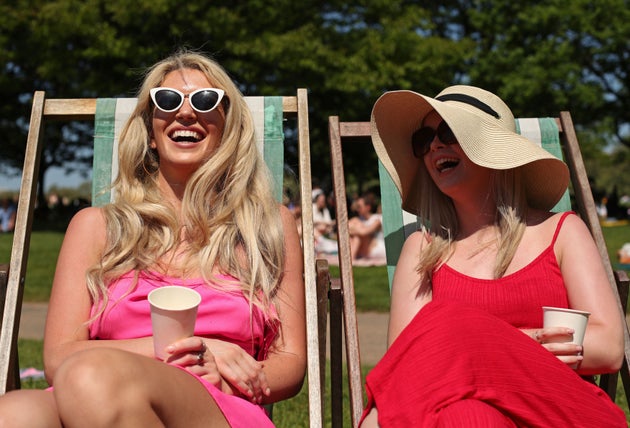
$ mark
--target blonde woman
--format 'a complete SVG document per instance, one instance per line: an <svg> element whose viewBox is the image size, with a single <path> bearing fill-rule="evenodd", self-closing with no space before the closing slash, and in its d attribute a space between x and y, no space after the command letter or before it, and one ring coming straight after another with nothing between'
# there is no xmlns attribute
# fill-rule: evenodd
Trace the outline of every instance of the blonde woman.
<svg viewBox="0 0 630 428"><path fill-rule="evenodd" d="M0 426L104 426L230 426L234 427L273 426L261 405L287 398L301 390L305 369L304 304L301 249L293 215L273 199L265 166L255 144L252 118L240 92L220 65L198 53L180 52L150 67L138 94L138 103L120 138L120 173L114 185L116 201L102 208L87 208L78 213L69 225L58 260L47 319L44 350L45 372L53 391L17 391L0 398ZM148 297L150 290L167 285L179 285L196 289L202 296L194 336L168 345L164 362L154 357Z"/></svg>
<svg viewBox="0 0 630 428"><path fill-rule="evenodd" d="M476 87L460 85L447 88L434 98L409 91L390 91L377 100L372 112L372 137L377 153L401 192L403 208L422 217L426 229L412 234L405 243L394 274L388 338L388 351L367 378L368 403L361 426L402 427L479 427L626 426L625 414L597 387L580 376L617 371L621 365L623 357L622 320L597 249L584 223L573 213L550 212L567 188L569 172L565 164L515 132L514 118L508 106L498 96ZM583 347L569 342L574 331L565 327L543 328L542 306L555 306L590 311Z"/></svg>

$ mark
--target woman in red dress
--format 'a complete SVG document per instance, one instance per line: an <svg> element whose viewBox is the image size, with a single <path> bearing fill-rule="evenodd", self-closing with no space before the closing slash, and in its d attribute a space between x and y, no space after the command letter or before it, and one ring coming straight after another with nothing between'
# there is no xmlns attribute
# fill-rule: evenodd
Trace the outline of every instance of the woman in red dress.
<svg viewBox="0 0 630 428"><path fill-rule="evenodd" d="M590 375L617 371L623 359L622 319L594 241L584 223L575 213L550 213L568 186L569 174L565 164L515 132L514 118L508 106L497 96L479 88L459 85L447 88L434 99L408 90L385 93L375 104L372 114L373 142L379 156L400 190L404 209L418 214L425 227L408 238L399 259L393 282L387 353L367 377L368 403L361 426L404 427L627 426L624 414L601 389L584 379ZM555 306L585 310L591 313L582 347L569 342L574 331L565 327L542 328L542 306Z"/></svg>

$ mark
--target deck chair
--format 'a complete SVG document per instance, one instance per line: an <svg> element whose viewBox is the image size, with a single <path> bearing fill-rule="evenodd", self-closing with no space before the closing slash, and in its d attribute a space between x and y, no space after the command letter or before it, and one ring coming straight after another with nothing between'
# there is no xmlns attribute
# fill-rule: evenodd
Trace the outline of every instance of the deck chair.
<svg viewBox="0 0 630 428"><path fill-rule="evenodd" d="M46 99L43 91L37 91L34 95L20 194L19 205L11 255L10 265L0 272L0 307L2 314L0 341L0 394L20 387L18 373L17 340L31 231L38 172L43 143L43 129L45 121L54 120L94 121L94 131L93 204L99 206L108 203L111 197L110 186L117 173L117 151L118 135L124 123L136 104L136 98L100 99ZM298 89L295 95L268 97L245 97L255 121L258 144L275 181L275 195L278 201L282 201L284 164L284 126L288 118L296 118L299 153L299 178L301 195L311 195L311 176L307 89ZM323 423L323 378L325 371L325 354L326 324L321 322L321 312L326 313L326 298L320 297L326 293L327 284L317 283L318 274L316 267L313 241L306 239L303 245L304 258L307 331L309 416L311 427L321 427ZM304 236L313 236L312 207L309 197L302 197L302 229ZM325 269L326 265L318 264L319 268Z"/></svg>
<svg viewBox="0 0 630 428"><path fill-rule="evenodd" d="M348 218L342 152L342 140L371 145L370 122L341 122L337 116L330 116L329 121L329 134L333 180L336 200L339 250L340 284L342 297L343 327L340 320L334 320L331 313L330 329L344 329L345 347L350 399L350 410L352 426L356 428L364 406L362 383L352 265L348 229ZM520 133L537 142L556 156L564 159L569 166L575 203L573 209L568 191L553 210L559 211L574 209L587 224L596 242L608 274L610 284L617 296L620 316L626 313L629 281L625 271L613 271L597 215L593 198L570 113L562 111L558 118L517 119L517 129ZM394 271L403 243L407 236L418 228L416 216L402 210L400 194L388 173L379 160L378 164L383 222L386 245L388 278L391 286ZM626 397L630 397L630 337L624 316L625 358L620 372ZM614 401L617 388L618 374L600 376L599 385ZM331 331L331 368L341 366L342 354L339 343L333 340L334 335ZM333 384L331 392L333 400L341 394L341 384ZM331 415L334 422L342 419L338 403L331 408L339 413ZM336 331L335 335L343 334Z"/></svg>

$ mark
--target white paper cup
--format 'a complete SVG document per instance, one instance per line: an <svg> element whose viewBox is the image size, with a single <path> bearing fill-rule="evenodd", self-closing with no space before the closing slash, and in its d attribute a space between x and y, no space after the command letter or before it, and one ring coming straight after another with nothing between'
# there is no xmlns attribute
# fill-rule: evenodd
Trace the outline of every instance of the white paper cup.
<svg viewBox="0 0 630 428"><path fill-rule="evenodd" d="M153 333L154 351L156 358L165 359L166 355L165 348L170 344L180 339L192 336L194 332L198 306L201 301L201 295L196 291L189 288L178 286L164 286L156 289L150 292L148 298L151 308L151 317Z"/></svg>
<svg viewBox="0 0 630 428"><path fill-rule="evenodd" d="M589 312L572 309L551 307L543 307L543 324L544 328L553 327L566 327L574 330L573 339L569 341L561 341L564 342L570 342L578 345L582 345L588 320L590 314ZM572 368L577 368L577 364L572 366Z"/></svg>

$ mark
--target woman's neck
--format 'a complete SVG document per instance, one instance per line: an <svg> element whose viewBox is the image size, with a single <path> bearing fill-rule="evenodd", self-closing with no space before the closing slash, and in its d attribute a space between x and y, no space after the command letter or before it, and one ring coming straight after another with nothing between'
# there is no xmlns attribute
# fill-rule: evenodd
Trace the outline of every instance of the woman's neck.
<svg viewBox="0 0 630 428"><path fill-rule="evenodd" d="M158 176L158 185L165 199L171 201L174 205L178 206L180 205L184 195L187 182L187 178L181 177L166 176L160 172Z"/></svg>
<svg viewBox="0 0 630 428"><path fill-rule="evenodd" d="M489 195L483 195L485 196L477 200L471 200L466 203L455 203L455 207L458 224L458 235L456 239L464 238L496 224L497 210L496 205Z"/></svg>

